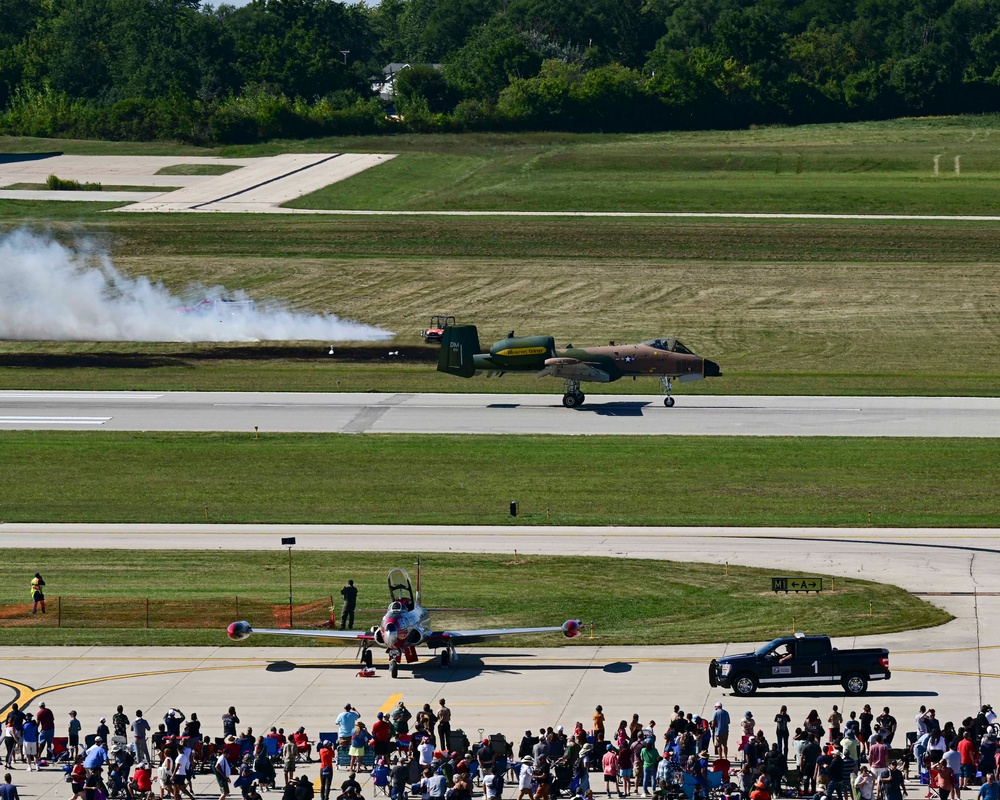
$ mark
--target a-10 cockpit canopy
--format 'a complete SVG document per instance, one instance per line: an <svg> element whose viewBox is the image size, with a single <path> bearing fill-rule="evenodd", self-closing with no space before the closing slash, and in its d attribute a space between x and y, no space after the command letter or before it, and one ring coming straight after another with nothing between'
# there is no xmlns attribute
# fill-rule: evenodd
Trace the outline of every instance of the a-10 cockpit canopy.
<svg viewBox="0 0 1000 800"><path fill-rule="evenodd" d="M685 354L690 354L694 355L694 353L679 341L677 339L665 337L641 342L646 345L655 349Z"/></svg>

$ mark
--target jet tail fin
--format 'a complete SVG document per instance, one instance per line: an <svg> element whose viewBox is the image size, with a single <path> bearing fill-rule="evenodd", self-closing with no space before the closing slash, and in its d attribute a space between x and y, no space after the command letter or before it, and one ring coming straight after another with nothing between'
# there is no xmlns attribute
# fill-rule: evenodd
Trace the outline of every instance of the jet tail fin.
<svg viewBox="0 0 1000 800"><path fill-rule="evenodd" d="M476 372L474 355L481 353L477 327L472 325L445 326L443 333L437 370L466 378L472 377Z"/></svg>

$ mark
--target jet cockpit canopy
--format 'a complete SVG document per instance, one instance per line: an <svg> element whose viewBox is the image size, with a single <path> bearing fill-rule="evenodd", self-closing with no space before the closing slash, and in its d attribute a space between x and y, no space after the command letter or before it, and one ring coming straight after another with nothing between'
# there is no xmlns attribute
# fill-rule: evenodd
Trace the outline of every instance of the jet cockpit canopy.
<svg viewBox="0 0 1000 800"><path fill-rule="evenodd" d="M394 568L388 574L388 583L391 601L402 603L406 608L411 609L414 607L414 596L410 579L408 574L405 570L398 568Z"/></svg>
<svg viewBox="0 0 1000 800"><path fill-rule="evenodd" d="M694 355L694 353L679 341L671 337L664 337L645 341L641 343L655 349L671 352Z"/></svg>

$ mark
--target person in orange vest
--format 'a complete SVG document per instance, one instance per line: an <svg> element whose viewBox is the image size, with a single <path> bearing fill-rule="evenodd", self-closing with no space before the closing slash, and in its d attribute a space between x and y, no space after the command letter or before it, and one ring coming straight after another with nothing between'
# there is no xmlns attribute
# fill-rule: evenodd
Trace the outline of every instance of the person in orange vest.
<svg viewBox="0 0 1000 800"><path fill-rule="evenodd" d="M33 604L31 613L35 614L40 604L42 613L46 613L45 598L42 589L46 584L39 573L36 573L31 581L31 593Z"/></svg>

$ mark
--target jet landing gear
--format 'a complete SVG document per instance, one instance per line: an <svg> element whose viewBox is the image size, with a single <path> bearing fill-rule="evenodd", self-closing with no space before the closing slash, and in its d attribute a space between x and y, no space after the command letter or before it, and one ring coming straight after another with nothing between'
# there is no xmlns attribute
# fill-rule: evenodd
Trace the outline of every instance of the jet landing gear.
<svg viewBox="0 0 1000 800"><path fill-rule="evenodd" d="M661 393L665 394L664 405L669 408L675 406L675 400L671 395L672 383L672 379L666 375L661 378L662 384L662 389Z"/></svg>
<svg viewBox="0 0 1000 800"><path fill-rule="evenodd" d="M457 661L457 654L453 647L449 647L442 650L439 655L440 661L440 668L444 669L449 667L451 662Z"/></svg>
<svg viewBox="0 0 1000 800"><path fill-rule="evenodd" d="M393 679L397 678L398 674L399 664L398 660L398 656L394 656L390 655L389 666L390 677Z"/></svg>
<svg viewBox="0 0 1000 800"><path fill-rule="evenodd" d="M373 663L373 656L371 651L369 648L365 647L362 652L361 657L361 664L366 667L372 667Z"/></svg>
<svg viewBox="0 0 1000 800"><path fill-rule="evenodd" d="M583 404L585 400L585 395L580 389L580 381L572 379L566 379L564 385L563 405L567 408L574 408Z"/></svg>

